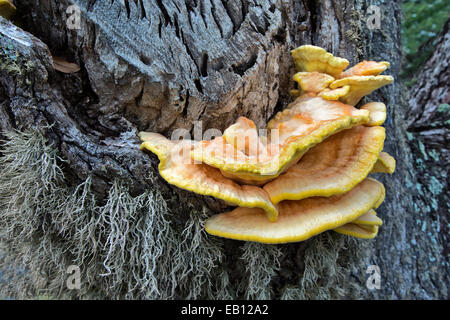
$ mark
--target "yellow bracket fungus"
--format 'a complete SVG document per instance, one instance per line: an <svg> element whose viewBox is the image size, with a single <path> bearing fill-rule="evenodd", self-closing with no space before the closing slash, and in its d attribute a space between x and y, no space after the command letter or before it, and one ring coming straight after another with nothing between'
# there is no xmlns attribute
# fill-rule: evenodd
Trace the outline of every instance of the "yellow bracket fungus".
<svg viewBox="0 0 450 320"><path fill-rule="evenodd" d="M293 76L293 80L297 82L302 90L305 92L312 92L317 93L322 91L328 87L335 79L335 78L329 75L324 73L314 72L298 72Z"/></svg>
<svg viewBox="0 0 450 320"><path fill-rule="evenodd" d="M389 62L384 61L380 62L372 61L363 61L352 67L346 70L339 75L339 78L351 77L352 76L364 76L377 75L381 73L386 70L390 66Z"/></svg>
<svg viewBox="0 0 450 320"><path fill-rule="evenodd" d="M318 96L322 97L323 99L330 100L340 100L338 99L346 95L347 95L350 89L350 86L347 85L333 90L332 90L328 88L325 89L318 94Z"/></svg>
<svg viewBox="0 0 450 320"><path fill-rule="evenodd" d="M360 110L337 101L328 101L312 94L299 97L285 110L277 114L268 124L267 128L270 134L267 143L256 136L256 128L249 128L242 124L243 120L239 120L237 124L226 130L226 136L218 137L210 141L202 141L194 147L191 155L195 160L220 169L224 175L241 183L261 185L273 179L293 165L312 147L325 139L329 136L340 131L369 121L370 113L366 110ZM238 136L245 144L237 149L233 141L239 141ZM254 141L254 149L250 150L245 141ZM248 136L243 135L246 131ZM239 131L242 135L237 135Z"/></svg>
<svg viewBox="0 0 450 320"><path fill-rule="evenodd" d="M240 185L222 176L218 169L202 164L195 164L190 157L190 152L194 144L193 141L185 140L173 142L158 133L141 132L140 137L143 142L140 149L146 149L156 154L160 160L159 171L162 177L169 183L181 188L203 195L212 196L242 207L253 207L262 208L265 212L270 221L275 221L278 215L277 210L270 200L266 192L260 188L253 186Z"/></svg>
<svg viewBox="0 0 450 320"><path fill-rule="evenodd" d="M371 226L380 226L384 223L383 222L376 214L375 210L372 209L365 214L357 218L356 220L352 221L352 223L360 225Z"/></svg>
<svg viewBox="0 0 450 320"><path fill-rule="evenodd" d="M295 89L291 89L290 92L289 92L292 97L295 98L299 97L301 94L301 90Z"/></svg>
<svg viewBox="0 0 450 320"><path fill-rule="evenodd" d="M316 72L325 73L337 78L349 64L348 60L343 58L335 57L322 48L310 45L303 45L291 51L291 54L293 58L296 69L299 72Z"/></svg>
<svg viewBox="0 0 450 320"><path fill-rule="evenodd" d="M379 228L382 225L383 221L377 216L375 211L372 208L370 211L351 222L333 230L339 233L359 238L366 239L372 239L378 234Z"/></svg>
<svg viewBox="0 0 450 320"><path fill-rule="evenodd" d="M386 107L384 103L378 102L372 102L362 106L360 109L364 110L368 110L370 112L370 116L369 121L366 125L371 126L379 126L383 124L385 122L387 115Z"/></svg>
<svg viewBox="0 0 450 320"><path fill-rule="evenodd" d="M341 132L330 137L307 152L299 162L275 180L266 184L264 188L270 196L272 202L276 204L283 200L298 200L315 196L330 196L347 192L367 177L376 162L383 147L385 136L385 129L381 127L371 127L360 126Z"/></svg>
<svg viewBox="0 0 450 320"><path fill-rule="evenodd" d="M334 89L348 85L351 87L348 93L340 98L342 102L353 106L357 104L361 99L363 97L369 94L375 90L393 82L393 76L380 75L374 76L353 76L339 79L330 84L330 88Z"/></svg>
<svg viewBox="0 0 450 320"><path fill-rule="evenodd" d="M374 212L385 200L385 188L379 181L366 177L371 173L393 173L395 169L395 159L382 150L385 138L385 130L381 125L386 121L386 106L380 102L371 102L358 109L354 107L364 96L394 80L391 76L379 75L389 67L389 62L363 61L348 69L349 61L332 55L319 47L305 45L291 51L297 72L293 77L300 87L290 92L296 99L283 110L274 116L265 129L259 131L252 119L241 117L220 136L208 141L171 141L156 133L140 132L141 148L149 150L159 156L159 173L169 184L203 195L212 196L237 206L234 210L212 216L205 222L205 229L209 234L232 239L268 243L281 243L302 241L327 230L333 230L339 233L366 239L374 238L383 222Z"/></svg>
<svg viewBox="0 0 450 320"><path fill-rule="evenodd" d="M205 230L210 234L231 239L251 241L266 243L281 243L302 241L327 230L334 229L353 221L373 208L384 195L384 186L379 182L371 178L367 178L346 194L329 197L315 197L294 201L284 201L278 204L279 215L277 221L272 223L267 220L263 210L255 208L237 208L232 211L215 215L208 219L205 224Z"/></svg>
<svg viewBox="0 0 450 320"><path fill-rule="evenodd" d="M334 230L335 232L346 235L358 238L365 239L371 239L375 238L378 233L379 229L379 227L374 225L373 226L369 226L352 223L349 223L335 229Z"/></svg>
<svg viewBox="0 0 450 320"><path fill-rule="evenodd" d="M16 8L13 3L12 0L0 0L0 16L1 16L6 19L9 19L14 16L16 12Z"/></svg>
<svg viewBox="0 0 450 320"><path fill-rule="evenodd" d="M396 165L396 160L392 156L385 152L381 152L378 157L378 161L375 164L372 170L372 173L387 173L391 174L394 173Z"/></svg>
<svg viewBox="0 0 450 320"><path fill-rule="evenodd" d="M224 132L223 137L226 143L234 146L238 150L242 152L248 156L257 156L266 151L268 151L266 147L267 143L265 137L259 137L257 128L253 121L247 118L243 117L239 117L235 124L227 128Z"/></svg>
<svg viewBox="0 0 450 320"><path fill-rule="evenodd" d="M316 92L321 97L327 100L339 100L344 103L354 106L360 101L362 97L383 86L392 83L393 79L391 76L379 75L390 66L389 62L363 61L344 71L349 64L348 60L334 56L322 48L309 45L305 45L291 51L297 72L294 76L294 80L297 81L304 92ZM331 76L337 80L330 83ZM301 92L294 92L295 96Z"/></svg>

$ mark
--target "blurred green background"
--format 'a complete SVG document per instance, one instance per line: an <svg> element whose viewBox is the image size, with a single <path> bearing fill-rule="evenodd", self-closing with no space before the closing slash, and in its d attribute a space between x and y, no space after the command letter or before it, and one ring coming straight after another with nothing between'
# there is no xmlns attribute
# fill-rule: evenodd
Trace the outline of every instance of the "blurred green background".
<svg viewBox="0 0 450 320"><path fill-rule="evenodd" d="M404 56L402 77L406 85L411 86L415 80L414 75L416 75L429 56L433 51L435 47L435 42L444 24L449 17L450 9L450 0L404 0L403 3L404 18L402 28L402 43L404 51Z"/></svg>

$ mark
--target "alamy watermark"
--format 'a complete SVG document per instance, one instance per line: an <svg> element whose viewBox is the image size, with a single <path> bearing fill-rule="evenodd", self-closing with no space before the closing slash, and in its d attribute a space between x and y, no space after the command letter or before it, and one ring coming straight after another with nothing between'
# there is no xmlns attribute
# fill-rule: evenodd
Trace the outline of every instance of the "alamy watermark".
<svg viewBox="0 0 450 320"><path fill-rule="evenodd" d="M370 290L377 290L381 289L381 274L379 266L375 265L369 265L366 270L366 274L370 274L366 282L366 287Z"/></svg>
<svg viewBox="0 0 450 320"><path fill-rule="evenodd" d="M70 275L66 278L66 285L67 289L72 290L80 290L81 286L81 278L80 267L76 265L71 265L67 268L66 273Z"/></svg>

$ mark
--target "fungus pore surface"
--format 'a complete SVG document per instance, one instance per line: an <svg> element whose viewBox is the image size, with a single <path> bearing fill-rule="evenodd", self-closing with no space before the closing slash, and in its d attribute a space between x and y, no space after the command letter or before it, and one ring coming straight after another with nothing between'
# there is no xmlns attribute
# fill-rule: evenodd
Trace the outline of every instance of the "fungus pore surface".
<svg viewBox="0 0 450 320"><path fill-rule="evenodd" d="M327 230L334 229L351 222L375 207L384 197L384 187L380 182L367 177L364 181L345 194L328 197L315 197L294 201L284 201L278 204L279 216L275 223L269 222L261 209L237 208L233 211L215 215L208 219L205 224L206 231L213 235L233 239L269 243L281 243L302 241Z"/></svg>
<svg viewBox="0 0 450 320"><path fill-rule="evenodd" d="M349 64L349 60L342 58L333 56L330 52L329 54L325 49L316 46L308 45L303 45L298 48L291 51L291 54L293 58L296 70L299 72L316 72L325 73L337 78L342 72Z"/></svg>

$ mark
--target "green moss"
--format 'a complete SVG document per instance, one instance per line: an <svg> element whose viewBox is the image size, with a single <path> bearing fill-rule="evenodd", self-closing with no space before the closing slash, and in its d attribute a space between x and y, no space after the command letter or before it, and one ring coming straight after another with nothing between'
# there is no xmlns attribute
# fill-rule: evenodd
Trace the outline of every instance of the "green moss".
<svg viewBox="0 0 450 320"><path fill-rule="evenodd" d="M13 42L8 39L4 41L2 46L0 50L0 69L8 74L16 74L21 75L22 71L17 63L18 59L18 55L17 51L14 46ZM4 39L3 37L0 39Z"/></svg>
<svg viewBox="0 0 450 320"><path fill-rule="evenodd" d="M30 60L26 59L25 61L19 54L17 50L14 46L14 42L8 38L1 37L0 40L1 47L0 48L0 71L10 75L14 76L17 83L24 83L31 86L30 74L31 75L35 68L34 63Z"/></svg>

